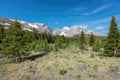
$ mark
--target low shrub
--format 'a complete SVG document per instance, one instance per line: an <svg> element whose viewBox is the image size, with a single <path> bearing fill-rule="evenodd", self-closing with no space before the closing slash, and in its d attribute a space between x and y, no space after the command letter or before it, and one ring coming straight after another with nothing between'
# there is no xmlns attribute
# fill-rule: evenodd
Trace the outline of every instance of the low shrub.
<svg viewBox="0 0 120 80"><path fill-rule="evenodd" d="M59 74L64 75L67 73L67 70L63 69L60 69L59 72Z"/></svg>

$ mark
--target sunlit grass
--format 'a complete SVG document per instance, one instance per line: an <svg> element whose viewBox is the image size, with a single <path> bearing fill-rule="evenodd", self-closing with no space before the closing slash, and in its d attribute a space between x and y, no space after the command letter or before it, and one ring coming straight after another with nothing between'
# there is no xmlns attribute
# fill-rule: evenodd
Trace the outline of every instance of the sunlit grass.
<svg viewBox="0 0 120 80"><path fill-rule="evenodd" d="M98 53L96 52L88 51L84 51L83 55L79 49L80 48L74 47L76 46L71 46L66 49L62 49L57 52L50 52L49 54L42 57L38 58L34 61L30 61L30 60L20 63L13 63L9 64L1 65L0 73L0 79L5 80L7 79L12 80L29 80L27 79L33 80L37 79L38 80L70 80L88 80L92 79L99 80L112 80L114 77L120 79L120 58L110 57L97 56ZM67 71L64 75L59 74L59 70L60 70L63 69ZM115 71L116 73L116 75L113 75L113 72L110 71ZM94 57L91 57L91 54L94 54ZM4 66L6 67L3 67Z"/></svg>

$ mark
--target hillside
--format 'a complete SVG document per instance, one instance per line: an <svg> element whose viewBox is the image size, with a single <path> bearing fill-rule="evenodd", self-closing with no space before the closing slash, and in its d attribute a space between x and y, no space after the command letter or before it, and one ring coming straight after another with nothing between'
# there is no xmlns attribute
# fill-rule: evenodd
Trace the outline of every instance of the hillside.
<svg viewBox="0 0 120 80"><path fill-rule="evenodd" d="M71 46L64 50L61 50L57 52L51 52L46 55L43 56L35 59L35 60L32 61L30 60L25 61L21 63L14 63L4 64L0 65L0 79L3 80L120 80L120 58L110 57L97 56L98 54L98 52L92 52L91 50L87 51L86 52L85 50L83 55L80 50L76 47L75 46ZM64 74L65 75L60 74L60 70L65 70L68 72ZM92 56L93 55L95 56Z"/></svg>

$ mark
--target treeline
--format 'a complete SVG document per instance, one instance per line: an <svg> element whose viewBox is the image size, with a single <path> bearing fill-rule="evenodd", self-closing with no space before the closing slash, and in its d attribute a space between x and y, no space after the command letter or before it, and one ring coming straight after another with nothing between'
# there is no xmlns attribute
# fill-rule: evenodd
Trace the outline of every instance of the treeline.
<svg viewBox="0 0 120 80"><path fill-rule="evenodd" d="M100 38L96 38L93 33L88 37L85 36L83 29L81 32L79 37L77 38L70 38L63 36L56 35L52 35L48 32L46 31L43 33L38 32L36 29L33 29L33 31L29 31L25 30L22 29L22 26L17 20L13 22L9 28L8 29L4 29L3 25L0 25L0 57L6 57L11 58L18 57L16 58L23 56L27 56L31 54L31 52L43 52L58 51L58 50L67 48L69 46L73 46L69 44L74 44L81 49L79 50L83 52L82 53L86 50L91 50L102 53L101 54L101 55L106 56L114 56L119 57L120 55L120 31L118 27L117 28L117 23L115 17L113 16L111 20L110 26L109 30L108 35L107 37Z"/></svg>
<svg viewBox="0 0 120 80"><path fill-rule="evenodd" d="M76 39L76 43L79 43L77 45L80 49L82 52L83 54L85 50L89 51L87 50L98 52L103 52L104 47L105 43L106 37L102 36L104 37L101 37L95 36L92 32L89 36L84 34L84 30L82 30L80 34L79 38Z"/></svg>
<svg viewBox="0 0 120 80"><path fill-rule="evenodd" d="M50 34L49 32L45 31L44 33L40 33L35 29L33 29L33 32L32 32L25 30L22 29L22 26L17 20L13 22L9 28L10 29L4 29L4 28L1 24L0 27L0 57L10 57L8 58L18 57L16 58L23 56L27 56L31 54L31 52L41 52L58 51L60 49L64 48L64 49L68 46L69 42L69 38L63 37L65 36L60 36L56 35L56 36Z"/></svg>

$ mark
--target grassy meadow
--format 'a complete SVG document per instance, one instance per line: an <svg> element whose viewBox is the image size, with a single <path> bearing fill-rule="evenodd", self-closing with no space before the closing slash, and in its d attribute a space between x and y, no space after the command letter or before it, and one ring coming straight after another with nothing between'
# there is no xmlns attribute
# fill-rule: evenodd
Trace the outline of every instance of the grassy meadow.
<svg viewBox="0 0 120 80"><path fill-rule="evenodd" d="M90 50L86 51L85 51L82 53L80 49L75 46L69 46L69 47L63 50L64 49L60 49L60 50L55 52L55 51L48 53L48 54L41 57L37 58L34 60L33 61L29 60L25 61L21 63L15 63L1 64L0 67L0 79L3 80L120 80L120 58L114 57L110 57L98 56L99 52L94 52ZM2 62L1 60L0 62Z"/></svg>

